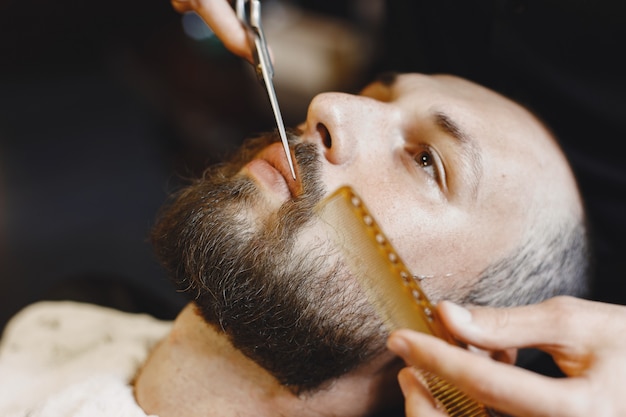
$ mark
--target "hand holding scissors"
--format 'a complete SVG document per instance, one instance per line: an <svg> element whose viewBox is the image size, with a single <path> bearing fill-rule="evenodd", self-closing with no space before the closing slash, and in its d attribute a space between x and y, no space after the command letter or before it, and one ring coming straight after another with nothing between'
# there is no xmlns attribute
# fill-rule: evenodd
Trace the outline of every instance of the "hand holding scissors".
<svg viewBox="0 0 626 417"><path fill-rule="evenodd" d="M261 5L259 0L236 0L235 11L226 0L170 0L173 6L179 13L194 11L208 24L217 36L230 51L252 63L259 79L265 86L275 118L280 136L292 176L296 178L293 162L288 144L284 124L276 96L272 80L274 71L261 24Z"/></svg>

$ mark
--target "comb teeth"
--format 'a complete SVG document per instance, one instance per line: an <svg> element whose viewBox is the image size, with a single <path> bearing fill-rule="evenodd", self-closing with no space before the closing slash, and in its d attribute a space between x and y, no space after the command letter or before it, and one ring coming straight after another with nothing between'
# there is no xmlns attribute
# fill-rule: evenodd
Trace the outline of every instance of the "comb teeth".
<svg viewBox="0 0 626 417"><path fill-rule="evenodd" d="M483 405L470 398L458 389L436 375L420 370L419 372L422 383L426 386L437 403L450 417L470 417L491 416L495 415Z"/></svg>
<svg viewBox="0 0 626 417"><path fill-rule="evenodd" d="M453 344L457 344L436 315L433 307L418 282L409 271L371 215L360 198L348 187L341 187L317 206L319 217L331 227L335 241L344 253L347 264L354 275L360 282L370 300L390 330L401 328L407 328L436 336ZM438 405L452 417L496 417L494 412L469 397L461 391L436 375L419 370L422 381L434 398Z"/></svg>

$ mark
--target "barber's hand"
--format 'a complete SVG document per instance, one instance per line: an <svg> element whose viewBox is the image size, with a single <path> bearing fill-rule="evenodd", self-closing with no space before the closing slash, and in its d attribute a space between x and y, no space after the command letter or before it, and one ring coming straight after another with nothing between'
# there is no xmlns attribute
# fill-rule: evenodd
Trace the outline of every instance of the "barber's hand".
<svg viewBox="0 0 626 417"><path fill-rule="evenodd" d="M182 13L193 11L199 15L213 31L222 42L227 49L250 62L253 62L253 58L252 51L248 43L246 31L242 26L233 8L228 0L171 0L172 5L177 12Z"/></svg>
<svg viewBox="0 0 626 417"><path fill-rule="evenodd" d="M597 416L608 417L626 416L626 396L623 391L626 381L626 307L582 300L569 297L558 297L536 305L506 309L478 308L469 311L448 302L442 302L437 307L446 325L459 340L488 351L503 351L511 348L536 347L550 354L568 378L550 378L482 356L448 344L434 337L407 330L398 330L391 335L387 346L410 365L435 373L465 392L470 396L496 410L517 417L534 416ZM398 377L406 399L407 417L445 416L433 404L432 398L415 377L413 368L404 368Z"/></svg>

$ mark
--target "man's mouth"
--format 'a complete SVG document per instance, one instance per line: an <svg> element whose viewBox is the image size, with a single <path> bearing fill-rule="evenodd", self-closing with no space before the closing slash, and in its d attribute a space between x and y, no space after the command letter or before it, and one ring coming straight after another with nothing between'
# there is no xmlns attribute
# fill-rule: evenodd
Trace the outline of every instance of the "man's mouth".
<svg viewBox="0 0 626 417"><path fill-rule="evenodd" d="M272 144L265 148L251 161L244 168L249 174L261 187L266 189L271 192L275 193L286 199L293 199L301 194L301 183L298 178L295 181L292 176L290 168L281 143L277 142ZM298 167L297 162L294 158L294 167L298 176Z"/></svg>

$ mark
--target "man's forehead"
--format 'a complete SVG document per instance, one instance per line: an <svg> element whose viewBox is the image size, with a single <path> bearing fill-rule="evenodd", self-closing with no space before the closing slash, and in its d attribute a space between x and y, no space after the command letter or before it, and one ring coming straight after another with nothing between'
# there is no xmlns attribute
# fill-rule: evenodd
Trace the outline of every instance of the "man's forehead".
<svg viewBox="0 0 626 417"><path fill-rule="evenodd" d="M499 93L457 76L445 74L428 75L416 73L398 74L400 73L381 73L375 81L364 88L360 95L389 103L397 103L407 112L409 120L434 120L438 126L453 127L445 130L452 133L465 132L461 135L452 135L458 138L476 137L484 139L491 136L498 137L506 137L508 141L514 138L528 140L528 136L533 134L540 123L527 109Z"/></svg>
<svg viewBox="0 0 626 417"><path fill-rule="evenodd" d="M364 90L373 87L381 89L398 90L418 88L422 88L432 90L438 90L451 92L456 91L466 91L474 94L478 92L487 93L494 93L485 87L468 80L451 74L432 74L410 73L385 72L378 75Z"/></svg>
<svg viewBox="0 0 626 417"><path fill-rule="evenodd" d="M360 94L365 96L380 95L384 96L383 101L387 101L384 98L391 99L391 95L397 87L401 76L407 75L394 72L384 72L377 75L372 82L363 89Z"/></svg>
<svg viewBox="0 0 626 417"><path fill-rule="evenodd" d="M409 95L414 93L429 94L447 94L452 98L455 94L455 88L449 89L449 83L454 87L457 77L447 76L428 75L416 73L411 73L401 74L393 72L386 72L377 76L373 82L368 85L361 91L361 95L374 98L381 101L388 102L393 101L400 96ZM467 82L463 83L464 80L458 79L457 88L468 87L471 83Z"/></svg>

